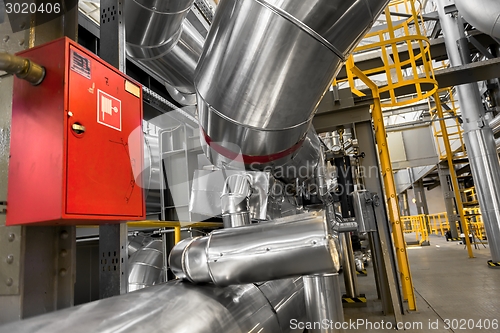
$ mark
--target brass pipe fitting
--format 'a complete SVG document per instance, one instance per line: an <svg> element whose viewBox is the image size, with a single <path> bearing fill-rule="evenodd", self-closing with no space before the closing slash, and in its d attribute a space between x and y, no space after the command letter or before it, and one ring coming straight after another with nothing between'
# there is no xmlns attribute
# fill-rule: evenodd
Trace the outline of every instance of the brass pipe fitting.
<svg viewBox="0 0 500 333"><path fill-rule="evenodd" d="M43 80L45 76L45 68L33 62L28 59L9 54L10 53L0 52L0 70L5 71L10 74L15 74L18 78L23 79L29 82L34 85L40 84Z"/></svg>

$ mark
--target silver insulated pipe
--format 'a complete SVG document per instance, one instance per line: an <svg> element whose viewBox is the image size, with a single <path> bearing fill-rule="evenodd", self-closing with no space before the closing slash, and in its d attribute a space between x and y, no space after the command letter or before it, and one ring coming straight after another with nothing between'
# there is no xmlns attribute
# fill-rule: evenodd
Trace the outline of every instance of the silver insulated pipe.
<svg viewBox="0 0 500 333"><path fill-rule="evenodd" d="M236 160L243 163L250 169L261 169L267 166L280 167L286 166L307 167L313 170L319 156L319 141L315 135L308 135L315 110L347 56L367 31L389 0L222 0L219 5L201 57L196 70L195 85L198 96L198 108L205 153L215 165L222 166Z"/></svg>
<svg viewBox="0 0 500 333"><path fill-rule="evenodd" d="M259 282L319 273L336 273L339 268L338 245L335 239L329 235L329 228L324 214L316 212L286 217L253 225L217 230L207 236L181 240L170 252L169 263L171 270L177 277L186 279L195 283L207 283L211 282L218 286Z"/></svg>
<svg viewBox="0 0 500 333"><path fill-rule="evenodd" d="M246 333L250 332L271 333L299 333L303 331L290 328L290 320L305 321L305 304L302 278L268 282L260 285L251 284L219 288L210 285L204 286L181 282L177 280L120 296L97 301L6 325L0 327L0 332L33 333L117 333L133 333L138 332L159 333L163 332L174 333Z"/></svg>
<svg viewBox="0 0 500 333"><path fill-rule="evenodd" d="M136 251L129 259L129 274L128 278L129 286L129 291L133 291L145 288L163 282L163 249L161 240L152 240L142 248Z"/></svg>
<svg viewBox="0 0 500 333"><path fill-rule="evenodd" d="M180 103L186 105L196 105L196 99L194 85L194 77L195 69L203 48L203 36L185 19L193 4L193 0L130 0L125 2L126 48L128 56L139 62L160 76L165 79L165 86L173 98Z"/></svg>

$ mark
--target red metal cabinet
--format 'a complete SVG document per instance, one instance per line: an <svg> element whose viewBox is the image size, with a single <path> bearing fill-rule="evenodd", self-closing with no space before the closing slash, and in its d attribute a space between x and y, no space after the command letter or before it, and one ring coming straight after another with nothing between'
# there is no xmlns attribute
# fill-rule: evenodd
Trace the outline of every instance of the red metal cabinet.
<svg viewBox="0 0 500 333"><path fill-rule="evenodd" d="M145 207L143 191L134 176L143 166L143 144L141 135L129 135L142 127L142 89L139 85L91 53L67 38L63 38L18 54L46 67L46 77L40 85L34 86L16 78L14 84L7 208L7 225L32 224L54 225L59 224L94 224L144 219Z"/></svg>

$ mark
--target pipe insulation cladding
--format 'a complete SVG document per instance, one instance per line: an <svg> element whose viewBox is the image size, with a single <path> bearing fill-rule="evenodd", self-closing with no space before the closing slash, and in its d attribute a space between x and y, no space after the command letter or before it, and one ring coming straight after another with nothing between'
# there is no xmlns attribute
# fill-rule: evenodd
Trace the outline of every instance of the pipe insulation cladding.
<svg viewBox="0 0 500 333"><path fill-rule="evenodd" d="M128 288L129 292L152 286L161 283L163 280L163 249L161 240L151 240L151 241L132 255L129 260L129 265Z"/></svg>
<svg viewBox="0 0 500 333"><path fill-rule="evenodd" d="M319 140L309 135L314 114L321 100L345 60L385 7L389 0L222 0L219 5L195 73L195 87L197 92L199 117L204 151L214 165L221 167L236 161L245 165L247 169L262 169L268 166L278 168L291 166L302 167L309 165L311 172L315 168L319 155Z"/></svg>
<svg viewBox="0 0 500 333"><path fill-rule="evenodd" d="M112 297L2 326L0 326L0 332L33 333L117 333L134 333L138 332L159 333L245 333L249 332L272 333L299 333L303 331L290 328L290 320L305 321L305 304L302 278L296 278L269 282L259 285L251 284L217 288L212 285L196 285L175 280L116 297Z"/></svg>
<svg viewBox="0 0 500 333"><path fill-rule="evenodd" d="M497 38L500 38L500 2L497 0L455 0L455 4L460 13L466 21L482 32Z"/></svg>
<svg viewBox="0 0 500 333"><path fill-rule="evenodd" d="M315 212L286 217L253 225L217 230L206 236L182 240L172 249L169 259L169 265L172 271L177 277L186 279L195 283L206 283L211 282L218 286L261 282L318 273L336 273L340 267L337 242L329 233L329 229L324 212Z"/></svg>
<svg viewBox="0 0 500 333"><path fill-rule="evenodd" d="M185 105L196 105L196 98L194 86L194 77L195 69L202 51L204 39L194 26L185 19L193 4L193 0L164 0L160 1L142 0L125 1L126 47L128 56L142 64L147 68L161 76L165 81L165 86L172 97L178 102Z"/></svg>

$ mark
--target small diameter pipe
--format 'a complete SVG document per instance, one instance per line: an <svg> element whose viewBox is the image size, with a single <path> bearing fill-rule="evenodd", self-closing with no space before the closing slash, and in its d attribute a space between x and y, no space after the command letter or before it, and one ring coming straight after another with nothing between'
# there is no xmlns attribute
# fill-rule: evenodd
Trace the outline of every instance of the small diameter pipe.
<svg viewBox="0 0 500 333"><path fill-rule="evenodd" d="M34 85L38 85L42 82L45 76L45 69L41 66L33 62L28 59L9 54L10 53L0 52L0 70L4 71L10 74L15 74L18 78L23 79L29 82Z"/></svg>
<svg viewBox="0 0 500 333"><path fill-rule="evenodd" d="M352 244L350 234L342 234L343 263L343 267L344 277L346 292L347 297L353 298L359 296L358 293L357 276L354 259Z"/></svg>

